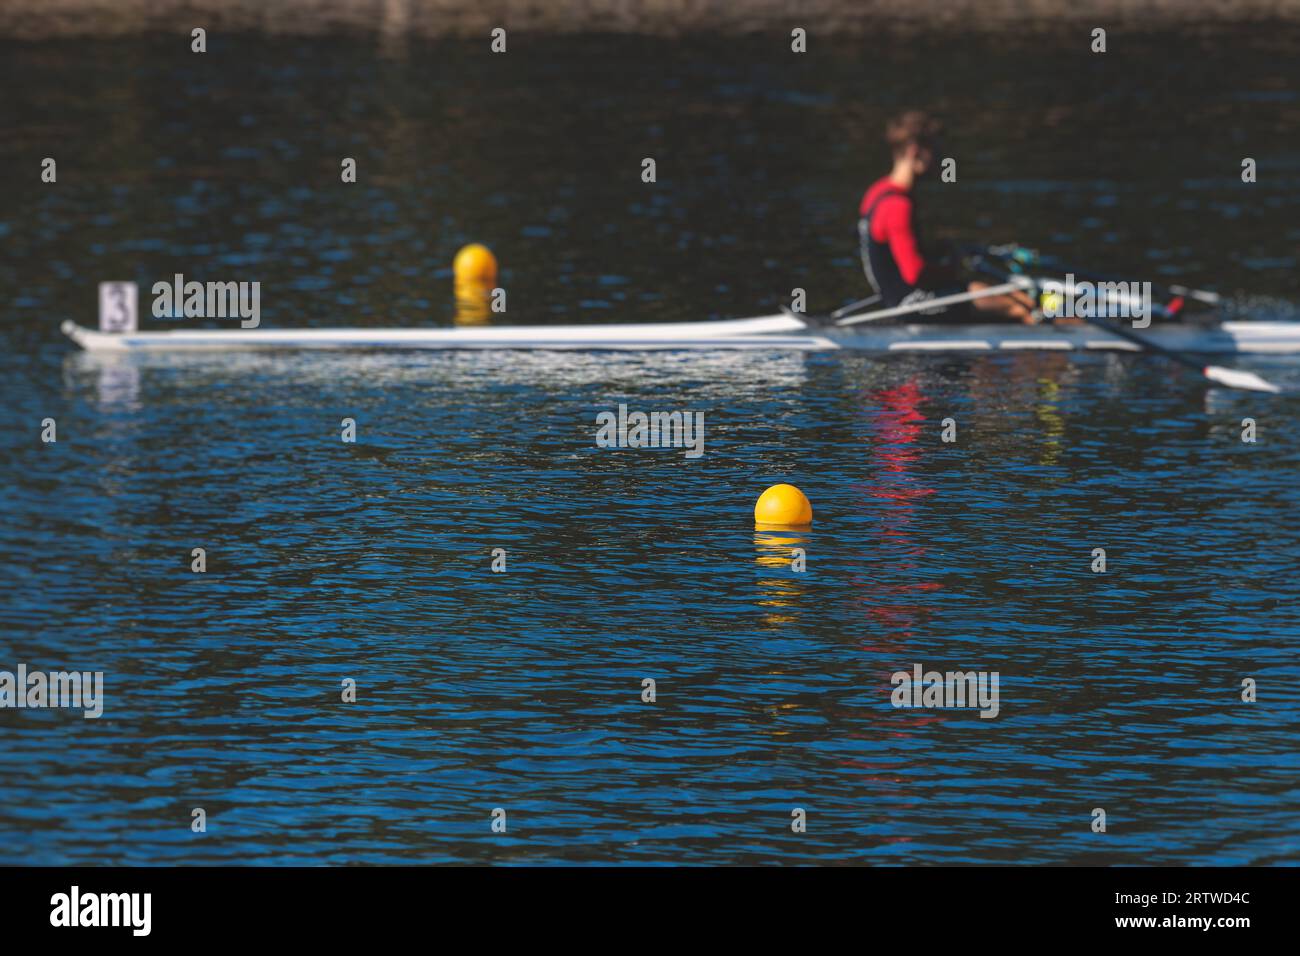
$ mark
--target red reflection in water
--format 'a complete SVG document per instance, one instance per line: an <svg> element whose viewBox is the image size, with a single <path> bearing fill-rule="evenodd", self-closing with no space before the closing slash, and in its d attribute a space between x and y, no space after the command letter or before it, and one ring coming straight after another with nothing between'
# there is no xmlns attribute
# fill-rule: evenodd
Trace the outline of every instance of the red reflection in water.
<svg viewBox="0 0 1300 956"><path fill-rule="evenodd" d="M870 404L863 410L871 431L867 448L875 480L863 489L867 497L885 506L870 508L880 516L874 534L873 563L883 564L894 572L914 570L927 549L912 537L911 527L915 512L914 501L936 493L934 488L919 483L914 472L923 455L919 442L926 417L919 408L924 396L915 380L887 389L876 390L868 394ZM866 578L860 580L869 615L889 633L898 635L900 647L910 637L923 608L905 597L912 593L937 591L941 586L940 582L912 581L891 584ZM895 642L886 640L886 648Z"/></svg>
<svg viewBox="0 0 1300 956"><path fill-rule="evenodd" d="M892 690L889 675L914 663L918 629L928 613L928 606L915 598L941 590L941 582L917 580L916 569L928 549L912 535L918 501L936 492L916 474L925 450L921 443L927 417L920 409L924 396L915 380L897 386L868 393L863 413L869 427L867 446L870 483L861 485L864 510L878 518L868 540L865 564L886 570L887 575L863 574L855 579L873 636L862 640L861 647L882 670L878 675L880 690ZM910 739L917 728L947 720L942 711L893 711L854 737ZM897 788L907 780L897 766L850 759L843 765L861 769L863 783L888 787L896 798L902 795ZM905 580L880 580L881 575L895 578L902 574Z"/></svg>

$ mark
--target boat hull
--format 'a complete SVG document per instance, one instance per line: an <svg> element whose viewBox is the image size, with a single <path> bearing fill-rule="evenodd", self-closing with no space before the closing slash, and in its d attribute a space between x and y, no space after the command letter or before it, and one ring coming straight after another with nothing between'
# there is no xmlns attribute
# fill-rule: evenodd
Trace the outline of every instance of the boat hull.
<svg viewBox="0 0 1300 956"><path fill-rule="evenodd" d="M104 333L64 321L62 331L88 351L187 351L365 349L385 350L514 349L541 350L759 350L908 352L1067 351L1141 351L1137 345L1087 325L1069 328L1042 326L917 324L806 330L796 318L781 315L716 322L626 325L463 327L435 329L237 329ZM1300 322L1229 322L1213 328L1154 326L1142 333L1158 344L1178 350L1211 354L1300 354Z"/></svg>

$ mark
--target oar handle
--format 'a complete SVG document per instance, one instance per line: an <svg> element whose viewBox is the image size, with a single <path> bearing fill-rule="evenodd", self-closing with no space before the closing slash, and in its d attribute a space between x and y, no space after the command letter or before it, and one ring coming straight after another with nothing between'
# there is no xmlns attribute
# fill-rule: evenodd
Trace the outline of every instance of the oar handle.
<svg viewBox="0 0 1300 956"><path fill-rule="evenodd" d="M1040 257L1036 251L1011 244L1000 246L991 246L983 248L982 253L990 258L1005 260L1014 263L1019 267L1050 265L1056 269L1093 281L1110 282L1124 281L1116 277L1068 266L1051 257ZM1178 284L1167 285L1152 283L1153 287L1160 289L1162 293L1189 298L1208 305L1219 305L1222 300L1220 295L1211 291L1192 288ZM972 250L971 255L979 255L980 251Z"/></svg>

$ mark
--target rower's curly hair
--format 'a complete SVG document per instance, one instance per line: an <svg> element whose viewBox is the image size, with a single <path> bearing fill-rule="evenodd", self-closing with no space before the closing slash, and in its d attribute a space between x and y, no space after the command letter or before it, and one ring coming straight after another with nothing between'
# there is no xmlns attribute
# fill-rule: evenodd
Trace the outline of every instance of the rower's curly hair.
<svg viewBox="0 0 1300 956"><path fill-rule="evenodd" d="M885 125L885 140L895 158L899 157L909 146L914 145L931 150L935 149L944 131L942 122L924 111L916 110L908 110L893 117Z"/></svg>

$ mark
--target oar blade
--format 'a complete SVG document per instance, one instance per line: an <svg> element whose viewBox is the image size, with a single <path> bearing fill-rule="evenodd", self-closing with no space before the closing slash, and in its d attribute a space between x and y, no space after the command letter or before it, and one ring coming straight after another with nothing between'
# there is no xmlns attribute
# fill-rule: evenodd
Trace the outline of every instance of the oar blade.
<svg viewBox="0 0 1300 956"><path fill-rule="evenodd" d="M1208 366L1203 369L1204 376L1211 381L1232 388L1272 393L1280 393L1281 389L1254 373L1215 366Z"/></svg>

